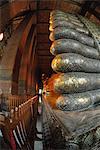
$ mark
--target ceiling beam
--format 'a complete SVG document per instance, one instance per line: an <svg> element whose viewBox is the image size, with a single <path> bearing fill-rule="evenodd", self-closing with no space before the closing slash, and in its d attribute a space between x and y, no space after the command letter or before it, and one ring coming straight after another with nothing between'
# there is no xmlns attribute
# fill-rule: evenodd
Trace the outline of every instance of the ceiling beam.
<svg viewBox="0 0 100 150"><path fill-rule="evenodd" d="M37 53L41 55L42 54L51 54L52 55L49 49L37 49Z"/></svg>
<svg viewBox="0 0 100 150"><path fill-rule="evenodd" d="M42 33L47 34L49 33L49 24L45 23L47 24L43 23L44 24L40 23L40 25L38 22L37 27L37 33L40 34L44 34Z"/></svg>
<svg viewBox="0 0 100 150"><path fill-rule="evenodd" d="M42 43L51 41L49 39L49 35L47 34L38 34L37 38L37 42L39 42L39 44Z"/></svg>
<svg viewBox="0 0 100 150"><path fill-rule="evenodd" d="M51 44L49 41L49 44L47 40L46 42L42 42L42 44L37 44L37 49L42 50L46 50L50 48ZM41 42L40 41L40 43L41 43Z"/></svg>
<svg viewBox="0 0 100 150"><path fill-rule="evenodd" d="M37 23L40 22L45 22L49 23L50 11L45 10L39 11L38 9L38 18Z"/></svg>
<svg viewBox="0 0 100 150"><path fill-rule="evenodd" d="M42 54L44 55L38 55L39 59L41 56L42 58L47 57L45 58L51 57L51 60L53 58L52 55L46 54Z"/></svg>

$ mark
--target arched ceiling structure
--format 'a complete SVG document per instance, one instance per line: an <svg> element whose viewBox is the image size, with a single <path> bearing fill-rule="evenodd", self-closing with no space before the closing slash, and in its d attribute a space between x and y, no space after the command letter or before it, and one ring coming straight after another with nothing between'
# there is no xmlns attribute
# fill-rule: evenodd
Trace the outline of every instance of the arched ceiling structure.
<svg viewBox="0 0 100 150"><path fill-rule="evenodd" d="M100 4L99 0L94 1L76 0L30 0L26 0L22 1L18 0L7 0L5 1L1 1L0 4L0 13L1 17L0 26L0 32L4 32L5 28L10 24L14 30L23 18L23 17L29 13L29 11L33 11L36 17L37 38L37 42L36 51L38 57L38 61L39 71L48 75L50 75L52 72L51 65L51 61L53 57L50 52L49 50L50 48L49 31L49 18L50 12L54 9L58 9L66 12L77 13L87 17L91 20L93 20L98 23L99 23L100 15Z"/></svg>

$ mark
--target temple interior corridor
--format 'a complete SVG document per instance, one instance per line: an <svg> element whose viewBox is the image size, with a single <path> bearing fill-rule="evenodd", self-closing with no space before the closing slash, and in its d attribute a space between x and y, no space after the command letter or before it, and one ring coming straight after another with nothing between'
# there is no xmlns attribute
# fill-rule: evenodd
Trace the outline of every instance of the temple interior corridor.
<svg viewBox="0 0 100 150"><path fill-rule="evenodd" d="M98 0L0 0L0 150L100 150L100 1Z"/></svg>

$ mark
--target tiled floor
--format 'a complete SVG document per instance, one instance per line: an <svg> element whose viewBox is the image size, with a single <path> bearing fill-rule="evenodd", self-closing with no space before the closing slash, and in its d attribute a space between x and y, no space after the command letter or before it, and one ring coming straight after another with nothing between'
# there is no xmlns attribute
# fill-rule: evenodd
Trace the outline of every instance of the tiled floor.
<svg viewBox="0 0 100 150"><path fill-rule="evenodd" d="M40 132L42 132L42 115L40 115L39 117L38 115L37 124L37 130ZM43 150L43 146L42 141L35 141L34 148L34 150ZM37 134L37 135L41 140L42 138L42 134Z"/></svg>
<svg viewBox="0 0 100 150"><path fill-rule="evenodd" d="M42 142L38 141L35 141L34 148L34 150L43 150L43 147Z"/></svg>

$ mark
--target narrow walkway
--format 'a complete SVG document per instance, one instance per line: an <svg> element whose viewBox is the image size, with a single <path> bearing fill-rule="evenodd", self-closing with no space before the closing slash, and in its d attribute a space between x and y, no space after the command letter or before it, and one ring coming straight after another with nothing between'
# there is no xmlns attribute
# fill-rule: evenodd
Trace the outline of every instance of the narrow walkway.
<svg viewBox="0 0 100 150"><path fill-rule="evenodd" d="M37 133L37 137L39 137L40 139L42 139L42 133L41 133L42 132L42 114L41 114L42 107L41 106L38 106L38 112L39 112L39 114L37 119L37 131L40 132L39 134ZM43 150L43 144L42 144L42 141L36 140L34 145L34 150ZM41 134L40 134L41 133Z"/></svg>

